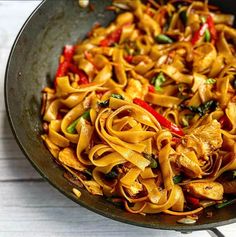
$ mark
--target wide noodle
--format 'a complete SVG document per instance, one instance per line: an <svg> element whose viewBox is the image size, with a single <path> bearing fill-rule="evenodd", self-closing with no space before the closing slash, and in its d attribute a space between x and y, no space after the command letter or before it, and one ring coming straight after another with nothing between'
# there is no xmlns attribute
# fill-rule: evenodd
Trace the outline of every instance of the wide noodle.
<svg viewBox="0 0 236 237"><path fill-rule="evenodd" d="M150 0L145 4L138 0L116 0L108 9L119 11L119 15L106 27L97 25L89 32L88 37L74 46L66 45L61 56L53 87L43 89L42 115L44 132L42 138L58 164L62 165L66 171L65 176L79 188L83 185L91 194L101 195L113 202L118 203L131 213L164 213L177 216L198 214L207 206L202 204L208 201L214 204L222 202L236 193L236 98L236 30L232 27L234 19L232 15L222 14L217 7L208 5L207 1L173 0L163 4Z"/></svg>

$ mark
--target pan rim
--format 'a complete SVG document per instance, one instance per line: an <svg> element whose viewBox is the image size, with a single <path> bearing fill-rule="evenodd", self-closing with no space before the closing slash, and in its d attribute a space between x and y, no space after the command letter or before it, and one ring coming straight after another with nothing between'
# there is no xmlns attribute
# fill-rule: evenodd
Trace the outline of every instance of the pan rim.
<svg viewBox="0 0 236 237"><path fill-rule="evenodd" d="M60 192L65 196L76 203L89 210L107 218L124 223L132 225L137 226L148 228L163 230L173 230L183 232L193 231L208 230L217 227L234 223L236 222L236 217L228 220L218 221L213 223L193 225L189 226L187 225L173 226L169 226L169 229L165 226L153 223L146 223L140 222L133 220L128 220L124 218L100 209L93 206L88 205L84 202L70 195L63 188L58 185L53 181L41 170L39 166L37 166L31 158L24 146L19 136L16 131L14 123L12 119L10 104L9 105L8 84L9 72L11 68L11 62L14 57L14 52L20 38L26 28L28 24L42 6L46 4L47 0L43 0L32 12L26 20L21 28L18 33L11 48L8 58L5 72L4 83L4 98L6 111L9 124L13 135L17 143L24 155L30 162L34 168L46 181Z"/></svg>

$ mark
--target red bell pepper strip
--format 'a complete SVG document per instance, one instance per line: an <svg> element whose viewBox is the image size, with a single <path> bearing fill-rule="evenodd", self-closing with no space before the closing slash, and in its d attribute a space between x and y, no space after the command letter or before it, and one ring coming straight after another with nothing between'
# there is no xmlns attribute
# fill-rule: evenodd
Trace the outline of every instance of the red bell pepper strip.
<svg viewBox="0 0 236 237"><path fill-rule="evenodd" d="M208 25L209 30L211 35L211 42L214 43L217 37L217 35L215 25L213 19L211 15L209 15L206 20L206 22Z"/></svg>
<svg viewBox="0 0 236 237"><path fill-rule="evenodd" d="M64 48L63 52L64 60L70 62L71 62L75 51L75 47L72 45L65 45Z"/></svg>
<svg viewBox="0 0 236 237"><path fill-rule="evenodd" d="M173 137L172 139L172 143L173 142L177 145L179 145L181 143L181 139L177 137Z"/></svg>
<svg viewBox="0 0 236 237"><path fill-rule="evenodd" d="M57 83L57 77L61 77L66 75L68 73L71 63L74 53L75 47L71 45L66 45L63 50L63 52L62 56L63 60L61 61L59 65L56 73L56 77L54 81L54 85L56 89Z"/></svg>
<svg viewBox="0 0 236 237"><path fill-rule="evenodd" d="M132 63L133 57L132 55L128 55L123 58L129 63Z"/></svg>
<svg viewBox="0 0 236 237"><path fill-rule="evenodd" d="M148 91L152 93L156 92L155 91L155 87L153 85L149 85L148 87Z"/></svg>
<svg viewBox="0 0 236 237"><path fill-rule="evenodd" d="M220 123L222 129L231 130L232 128L232 126L227 116L228 115L224 115L219 119L219 123Z"/></svg>
<svg viewBox="0 0 236 237"><path fill-rule="evenodd" d="M191 41L192 45L195 45L204 34L207 28L208 28L208 24L206 23L204 23L200 28L199 30L195 31L193 37Z"/></svg>
<svg viewBox="0 0 236 237"><path fill-rule="evenodd" d="M85 84L89 84L88 76L87 75L83 70L79 69L78 68L78 73L80 80L79 78L78 84L80 85Z"/></svg>
<svg viewBox="0 0 236 237"><path fill-rule="evenodd" d="M133 101L133 102L146 110L153 115L160 124L160 125L165 127L167 128L173 133L180 136L184 136L184 134L183 130L175 125L175 124L168 120L163 116L156 111L148 104L144 101L140 99L136 98Z"/></svg>
<svg viewBox="0 0 236 237"><path fill-rule="evenodd" d="M187 195L185 196L187 203L188 203L192 205L194 207L199 207L200 206L200 202L199 199L189 195Z"/></svg>
<svg viewBox="0 0 236 237"><path fill-rule="evenodd" d="M211 15L208 15L208 16L205 23L200 27L200 29L195 32L194 33L193 37L191 41L192 45L195 45L198 41L205 33L206 29L209 29L211 36L211 43L213 43L214 44L216 39L217 33L216 35L216 30L215 25L213 19Z"/></svg>
<svg viewBox="0 0 236 237"><path fill-rule="evenodd" d="M56 74L56 77L61 77L66 75L68 71L70 64L68 61L64 61L59 64Z"/></svg>
<svg viewBox="0 0 236 237"><path fill-rule="evenodd" d="M119 28L117 29L109 34L108 34L106 38L100 41L99 45L103 47L108 47L114 44L114 43L118 43L119 42L122 30L122 28Z"/></svg>

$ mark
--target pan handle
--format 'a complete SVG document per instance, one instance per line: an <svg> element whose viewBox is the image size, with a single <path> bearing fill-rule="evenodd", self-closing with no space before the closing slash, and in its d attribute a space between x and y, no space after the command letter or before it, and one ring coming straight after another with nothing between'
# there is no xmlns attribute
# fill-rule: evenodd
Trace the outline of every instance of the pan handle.
<svg viewBox="0 0 236 237"><path fill-rule="evenodd" d="M225 237L225 235L220 231L216 228L211 228L208 230L207 231L211 237Z"/></svg>

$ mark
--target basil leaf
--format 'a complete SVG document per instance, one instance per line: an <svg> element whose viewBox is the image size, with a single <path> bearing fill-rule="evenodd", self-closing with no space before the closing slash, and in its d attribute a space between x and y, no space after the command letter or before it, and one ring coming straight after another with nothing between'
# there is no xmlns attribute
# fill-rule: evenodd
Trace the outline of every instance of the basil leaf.
<svg viewBox="0 0 236 237"><path fill-rule="evenodd" d="M191 112L199 114L200 117L201 115L201 117L207 113L209 111L214 111L218 105L217 101L213 100L210 100L206 102L196 107L197 106L192 106L180 105L182 108L190 110Z"/></svg>
<svg viewBox="0 0 236 237"><path fill-rule="evenodd" d="M174 184L180 183L183 179L183 177L180 173L180 175L177 175L173 177L173 180Z"/></svg>

